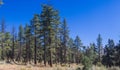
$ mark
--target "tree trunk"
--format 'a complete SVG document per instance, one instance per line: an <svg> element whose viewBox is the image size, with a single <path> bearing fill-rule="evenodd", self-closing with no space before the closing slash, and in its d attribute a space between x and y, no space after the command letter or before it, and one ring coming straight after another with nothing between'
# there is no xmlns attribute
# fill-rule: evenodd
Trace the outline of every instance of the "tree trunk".
<svg viewBox="0 0 120 70"><path fill-rule="evenodd" d="M52 53L50 48L50 65L52 68Z"/></svg>
<svg viewBox="0 0 120 70"><path fill-rule="evenodd" d="M29 44L28 47L29 45L28 49L28 53L29 63L30 63L31 56L30 55L30 51L31 53L30 48L31 50L30 43L30 38L29 40Z"/></svg>
<svg viewBox="0 0 120 70"><path fill-rule="evenodd" d="M45 36L44 37L44 64L46 67L46 43ZM43 34L45 35L45 33Z"/></svg>
<svg viewBox="0 0 120 70"><path fill-rule="evenodd" d="M27 64L28 60L28 52L29 54L28 49L29 49L28 46L27 39L26 42L26 59L25 59Z"/></svg>
<svg viewBox="0 0 120 70"><path fill-rule="evenodd" d="M62 53L63 55L62 48L62 47L60 47L60 61L62 66L63 60L63 56Z"/></svg>
<svg viewBox="0 0 120 70"><path fill-rule="evenodd" d="M35 44L34 53L34 64L37 64L36 55L37 51L36 40L36 33L35 36L35 41L34 46Z"/></svg>
<svg viewBox="0 0 120 70"><path fill-rule="evenodd" d="M4 60L4 56L3 52L4 50L3 46L3 42L2 40L2 44L1 48L2 46L1 58L3 60Z"/></svg>
<svg viewBox="0 0 120 70"><path fill-rule="evenodd" d="M14 40L14 35L13 38L13 42L12 53L12 58L14 61L14 43L15 45Z"/></svg>

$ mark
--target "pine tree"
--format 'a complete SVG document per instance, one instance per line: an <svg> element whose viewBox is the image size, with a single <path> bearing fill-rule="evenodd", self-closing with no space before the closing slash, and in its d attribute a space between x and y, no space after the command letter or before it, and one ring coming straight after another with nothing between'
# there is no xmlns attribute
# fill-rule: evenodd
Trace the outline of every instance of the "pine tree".
<svg viewBox="0 0 120 70"><path fill-rule="evenodd" d="M66 58L67 52L67 48L69 36L69 32L67 24L66 19L64 19L62 24L61 25L61 48L62 46L61 52L62 50L61 54L64 54L60 56L63 56L61 59L62 64L63 62L66 63L67 59L66 61L67 56Z"/></svg>
<svg viewBox="0 0 120 70"><path fill-rule="evenodd" d="M114 52L115 54L115 45L113 40L111 38L110 40L109 38L108 43L105 48L105 55L103 57L103 64L110 67L116 64L115 63L114 61L116 60L114 60L115 56Z"/></svg>
<svg viewBox="0 0 120 70"><path fill-rule="evenodd" d="M30 63L31 55L31 49L30 45L31 37L32 33L31 35L31 29L29 25L27 24L26 23L25 30L25 35L26 47L26 59L25 59L27 63L29 61Z"/></svg>
<svg viewBox="0 0 120 70"><path fill-rule="evenodd" d="M5 36L4 37L5 33L5 26L6 28L5 24L5 20L3 18L2 21L0 25L1 29L1 39L2 37L1 41L1 45L2 49L1 54L1 59L5 60L4 59L4 48Z"/></svg>
<svg viewBox="0 0 120 70"><path fill-rule="evenodd" d="M97 52L97 45L96 47L95 43L91 43L90 46L93 52L93 56L94 56L92 61L94 62L92 63L96 65L98 61Z"/></svg>
<svg viewBox="0 0 120 70"><path fill-rule="evenodd" d="M85 55L89 55L88 56L92 62L93 63L95 63L96 59L96 55L97 57L95 50L95 44L93 43L94 44L90 44L90 47L87 54Z"/></svg>
<svg viewBox="0 0 120 70"><path fill-rule="evenodd" d="M100 34L99 33L97 40L97 47L98 51L97 49L98 55L98 59L100 63L101 61L102 53L101 55L102 49L102 39Z"/></svg>
<svg viewBox="0 0 120 70"><path fill-rule="evenodd" d="M90 44L92 45L94 49L94 53L97 54L97 47L95 43Z"/></svg>
<svg viewBox="0 0 120 70"><path fill-rule="evenodd" d="M19 28L18 39L19 43L18 54L17 59L15 60L20 61L21 59L22 51L21 53L22 49L22 46L24 42L24 29L22 25L20 25Z"/></svg>
<svg viewBox="0 0 120 70"><path fill-rule="evenodd" d="M76 36L74 43L76 48L77 48L78 51L81 51L83 46L83 45L79 37L80 36Z"/></svg>
<svg viewBox="0 0 120 70"><path fill-rule="evenodd" d="M14 61L14 53L15 49L14 51L15 45L15 27L13 25L12 32L12 58Z"/></svg>
<svg viewBox="0 0 120 70"><path fill-rule="evenodd" d="M120 67L120 39L119 42L116 46L115 49L115 58L116 64L115 65Z"/></svg>
<svg viewBox="0 0 120 70"><path fill-rule="evenodd" d="M69 50L68 48L69 55L68 53L69 60L69 64L74 62L75 57L73 56L75 52L73 50L74 46L74 42L72 38L70 38L68 43L69 47L68 46Z"/></svg>
<svg viewBox="0 0 120 70"><path fill-rule="evenodd" d="M9 32L6 32L5 35L5 40L4 47L5 51L4 52L6 56L7 57L3 57L7 59L7 61L8 63L11 57L12 59L12 55L11 44L11 36Z"/></svg>
<svg viewBox="0 0 120 70"><path fill-rule="evenodd" d="M83 50L82 46L83 48L83 45L79 37L80 36L76 36L74 43L75 45L76 51L76 55L75 53L76 57L76 62L77 64L81 61L80 60L79 57L80 59L80 54L79 53Z"/></svg>
<svg viewBox="0 0 120 70"><path fill-rule="evenodd" d="M38 44L37 39L39 36L40 23L40 16L36 14L35 14L33 19L31 21L32 33L34 37L34 64L37 64L37 46Z"/></svg>
<svg viewBox="0 0 120 70"><path fill-rule="evenodd" d="M48 58L48 62L52 68L53 57L52 59L53 56L53 53L55 53L55 45L54 41L55 43L55 38L57 33L56 32L58 31L55 30L56 26L60 25L59 24L59 16L58 11L53 8L52 6L48 5L43 5L42 8L43 6L42 10L41 17L43 28L43 30L44 34L43 32L44 42L44 63L46 67L46 63L47 59L46 57L48 52L49 57Z"/></svg>
<svg viewBox="0 0 120 70"><path fill-rule="evenodd" d="M54 44L55 50L54 52L55 56L55 60L54 58L55 62L55 63L59 63L60 61L60 50L59 52L60 48L60 24L61 24L58 16L57 18L56 16L57 20L56 19L54 29L55 35L55 39L54 40L55 46ZM58 13L57 12L57 14L58 14Z"/></svg>

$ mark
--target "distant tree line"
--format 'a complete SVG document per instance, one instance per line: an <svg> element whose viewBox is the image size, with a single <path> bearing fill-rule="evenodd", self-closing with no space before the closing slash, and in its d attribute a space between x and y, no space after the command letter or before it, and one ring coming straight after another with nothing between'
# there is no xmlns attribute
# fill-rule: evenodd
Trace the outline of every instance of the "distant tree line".
<svg viewBox="0 0 120 70"><path fill-rule="evenodd" d="M69 34L69 30L66 19L64 19L61 23L61 21L58 10L54 9L52 6L48 5L42 5L42 10L40 14L35 14L33 18L31 19L30 23L25 25L25 27L24 28L21 24L19 27L19 32L17 33L15 28L13 25L12 32L7 32L6 29L5 21L3 19L2 21L0 24L1 24L0 37L0 52L1 60L5 60L8 62L15 62L29 64L33 63L35 64L44 62L45 67L47 64L51 66L52 68L53 64L61 64L61 65L65 64L69 64L73 63L80 64L82 63L84 65L84 69L88 69L86 68L93 64L96 65L99 63L101 63L106 66L108 67L115 66L120 66L120 41L116 46L113 40L111 39L108 40L108 44L104 47L102 44L102 39L100 33L98 36L97 40L97 44L91 42L89 46L84 46L79 36L75 36L77 37L74 39L70 38Z"/></svg>

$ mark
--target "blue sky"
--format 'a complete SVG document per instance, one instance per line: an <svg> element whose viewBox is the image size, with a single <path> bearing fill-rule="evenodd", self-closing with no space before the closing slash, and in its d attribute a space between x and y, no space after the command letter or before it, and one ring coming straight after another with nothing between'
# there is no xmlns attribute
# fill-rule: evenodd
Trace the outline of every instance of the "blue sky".
<svg viewBox="0 0 120 70"><path fill-rule="evenodd" d="M52 4L55 8L59 10L61 18L62 19L66 17L70 32L70 36L73 38L75 38L76 35L80 36L81 39L84 44L85 45L89 45L89 43L94 42L96 43L96 39L99 33L100 33L103 39L103 44L104 46L107 42L108 38L114 39L116 43L117 43L120 38L120 0L51 0L50 4ZM8 28L6 29L10 31L10 28L13 24L17 29L20 24L26 25L25 24L25 23L29 23L30 19L32 19L33 15L37 13L38 14L40 14L41 10L41 4L47 2L47 0L2 0L4 1L4 5L0 6L0 20L4 17L6 24Z"/></svg>

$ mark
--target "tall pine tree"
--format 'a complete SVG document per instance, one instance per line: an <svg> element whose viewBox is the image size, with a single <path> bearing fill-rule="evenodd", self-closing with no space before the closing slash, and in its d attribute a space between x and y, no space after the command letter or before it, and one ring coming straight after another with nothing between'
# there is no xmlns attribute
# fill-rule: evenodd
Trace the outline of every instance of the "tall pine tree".
<svg viewBox="0 0 120 70"><path fill-rule="evenodd" d="M97 49L98 55L98 61L101 62L102 52L101 54L102 50L102 39L100 34L99 33L97 40L97 47L98 51Z"/></svg>
<svg viewBox="0 0 120 70"><path fill-rule="evenodd" d="M66 19L64 19L62 24L61 25L61 32L60 30L61 34L61 37L60 35L61 39L61 54L62 58L61 56L61 62L64 63L62 62L66 63L67 61L66 57L67 59L67 49L69 37L69 32L67 24Z"/></svg>
<svg viewBox="0 0 120 70"><path fill-rule="evenodd" d="M18 54L17 59L16 57L17 61L21 61L22 49L22 48L24 41L24 29L22 25L20 25L19 28L18 39L19 43Z"/></svg>
<svg viewBox="0 0 120 70"><path fill-rule="evenodd" d="M75 53L76 57L76 63L78 64L80 61L80 53L83 49L83 47L82 49L83 45L79 37L80 36L76 36L74 43L76 50L76 55Z"/></svg>
<svg viewBox="0 0 120 70"><path fill-rule="evenodd" d="M44 44L44 63L46 66L46 61L49 61L48 62L52 68L53 58L53 53L55 53L55 37L57 37L56 33L57 35L56 26L58 26L60 24L59 21L59 16L58 11L53 8L52 6L48 5L43 5L42 8L41 18L42 22L43 30ZM47 56L48 56L48 60L47 60Z"/></svg>
<svg viewBox="0 0 120 70"><path fill-rule="evenodd" d="M5 37L5 26L6 28L5 24L5 20L3 18L2 21L0 25L1 30L0 28L1 34L1 49L2 47L1 55L1 59L5 60L4 59L4 49Z"/></svg>
<svg viewBox="0 0 120 70"><path fill-rule="evenodd" d="M37 46L38 44L37 39L39 36L40 23L40 16L37 14L36 13L31 21L32 32L34 39L34 64L37 64Z"/></svg>

